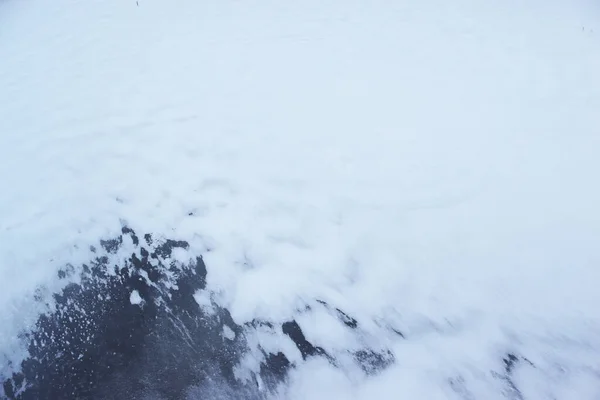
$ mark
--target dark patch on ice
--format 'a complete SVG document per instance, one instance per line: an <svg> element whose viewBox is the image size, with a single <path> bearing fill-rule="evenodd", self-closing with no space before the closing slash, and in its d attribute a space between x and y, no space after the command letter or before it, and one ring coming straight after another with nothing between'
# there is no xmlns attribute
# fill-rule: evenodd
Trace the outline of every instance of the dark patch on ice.
<svg viewBox="0 0 600 400"><path fill-rule="evenodd" d="M356 319L350 316L338 308L333 307L337 315L341 322L345 324L348 327L352 329L356 329L358 327L358 323ZM317 300L317 302L321 304L328 309L331 309L331 306L325 301L321 300Z"/></svg>
<svg viewBox="0 0 600 400"><path fill-rule="evenodd" d="M338 308L336 308L336 312L338 313L340 319L346 326L350 328L355 329L358 327L358 321L353 318L349 316Z"/></svg>
<svg viewBox="0 0 600 400"><path fill-rule="evenodd" d="M190 245L186 241L156 238L151 234L138 235L130 228L124 227L120 236L100 241L100 246L89 248L95 259L78 268L68 264L58 272L58 278L68 283L61 292L53 295L53 308L39 318L34 329L23 334L29 350L29 357L21 365L19 371L8 378L0 377L0 399L18 400L125 399L156 400L178 400L202 398L263 399L281 383L295 366L281 350L270 353L261 349L263 358L258 375L245 382L236 379L234 370L247 351L246 332L265 328L273 334L286 335L296 346L304 359L311 357L325 357L334 367L337 361L322 348L308 341L299 324L294 319L281 324L263 320L255 320L243 326L236 325L226 309L213 305L214 311L207 313L194 301L194 292L205 288L207 271L202 257L195 257L187 266L171 259L173 252L187 251ZM354 361L368 374L373 374L391 364L394 356L388 351L376 351L366 348L352 354ZM318 300L347 327L359 333L359 321L336 307ZM34 298L41 303L49 300L43 289ZM120 258L127 247L132 253L122 261L110 261ZM223 335L224 325L232 330L235 335ZM311 312L308 304L304 312Z"/></svg>
<svg viewBox="0 0 600 400"><path fill-rule="evenodd" d="M114 239L104 240L100 241L101 246L109 253L116 253L122 243L122 236L120 236Z"/></svg>
<svg viewBox="0 0 600 400"><path fill-rule="evenodd" d="M383 351L378 352L370 349L365 349L357 351L353 354L357 362L365 372L370 375L374 374L386 368L392 364L395 360L393 354L389 350Z"/></svg>
<svg viewBox="0 0 600 400"><path fill-rule="evenodd" d="M122 229L122 233L124 234L128 234L131 238L134 245L137 246L139 245L139 240L137 236L133 230L127 227L123 227Z"/></svg>
<svg viewBox="0 0 600 400"><path fill-rule="evenodd" d="M150 234L145 234L144 237L145 240L147 245L150 246L153 244L152 235Z"/></svg>
<svg viewBox="0 0 600 400"><path fill-rule="evenodd" d="M287 335L294 343L300 352L304 360L310 357L321 356L327 359L332 365L337 366L337 360L322 348L313 344L307 340L299 324L294 320L283 323L282 327L283 333ZM394 363L395 359L393 354L388 350L377 350L365 348L351 353L356 364L368 375L372 375L377 373ZM358 328L358 322L337 308L335 308L338 316L343 323L348 327L354 330ZM329 307L325 302L318 300L318 302Z"/></svg>
<svg viewBox="0 0 600 400"><path fill-rule="evenodd" d="M266 327L272 329L274 328L274 326L271 322L262 320L255 319L245 325L255 328L264 327Z"/></svg>
<svg viewBox="0 0 600 400"><path fill-rule="evenodd" d="M267 354L264 362L262 366L263 370L263 374L272 374L280 378L284 378L291 364L287 358L282 352L279 352L275 354Z"/></svg>
<svg viewBox="0 0 600 400"><path fill-rule="evenodd" d="M531 361L524 357L513 353L507 353L503 359L504 369L503 373L494 373L492 374L506 383L506 388L504 391L504 395L508 398L518 400L523 400L524 398L523 394L514 380L514 375L515 369L522 365L527 365L535 368L534 364Z"/></svg>
<svg viewBox="0 0 600 400"><path fill-rule="evenodd" d="M367 347L350 353L356 364L368 375L372 375L377 373L394 363L395 359L393 354L388 350L376 350ZM283 333L287 335L295 344L304 359L315 356L321 356L327 359L332 365L337 366L337 362L334 356L326 352L323 348L316 346L307 340L299 324L294 320L283 323L282 327ZM359 327L358 321L340 309L332 306L324 300L315 300L320 304L330 311L348 328L356 332ZM302 311L309 312L314 309L309 305L306 305Z"/></svg>
<svg viewBox="0 0 600 400"><path fill-rule="evenodd" d="M391 327L390 326L390 330L393 332L397 335L404 339L405 337L405 335L400 331L395 328Z"/></svg>
<svg viewBox="0 0 600 400"><path fill-rule="evenodd" d="M292 367L291 363L288 359L281 351L275 354L267 353L264 354L265 358L264 362L261 364L260 375L264 383L269 387L276 387L277 384L285 380L289 371Z"/></svg>
<svg viewBox="0 0 600 400"><path fill-rule="evenodd" d="M505 370L506 374L511 374L515 366L515 365L519 360L519 358L515 355L509 352L503 360L505 366Z"/></svg>
<svg viewBox="0 0 600 400"><path fill-rule="evenodd" d="M125 227L122 235L114 239L100 241L102 247L108 254L114 254L122 248L124 236L129 236L136 250L123 264L111 265L107 255L100 255L88 265L83 265L79 283L68 283L62 292L54 295L56 310L38 318L35 330L27 334L30 356L22 363L20 371L2 383L4 398L24 400L65 399L185 399L191 391L202 389L203 385L209 385L214 395L216 389L250 399L264 396L254 385L244 384L235 379L233 370L246 348L242 327L236 325L227 310L220 308L210 315L204 314L193 298L194 292L205 287L206 268L200 256L186 266L168 260L176 248L187 249L189 244L183 241L169 240L157 242L148 234L143 237L150 248L142 247L136 233ZM268 362L264 368L265 380L272 375L281 376L287 365L277 365L272 374ZM74 268L65 268L58 273L61 279L73 278ZM225 324L235 333L234 339L225 339L222 334ZM143 302L129 301L135 290Z"/></svg>
<svg viewBox="0 0 600 400"><path fill-rule="evenodd" d="M326 353L322 348L313 346L306 338L300 327L296 321L288 321L290 322L285 322L282 326L283 333L287 335L295 344L298 349L302 355L303 359L305 359L310 356L325 355Z"/></svg>

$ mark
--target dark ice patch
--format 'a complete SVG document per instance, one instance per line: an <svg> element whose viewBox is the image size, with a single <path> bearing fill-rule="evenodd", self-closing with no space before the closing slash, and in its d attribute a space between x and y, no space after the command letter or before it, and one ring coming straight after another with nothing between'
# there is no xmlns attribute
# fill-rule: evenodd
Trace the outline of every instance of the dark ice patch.
<svg viewBox="0 0 600 400"><path fill-rule="evenodd" d="M358 326L358 321L354 318L350 316L339 308L333 307L333 309L334 310L339 320L343 323L348 327L352 329L356 329ZM321 300L317 300L318 303L322 305L329 310L331 310L332 308L326 301Z"/></svg>
<svg viewBox="0 0 600 400"><path fill-rule="evenodd" d="M125 227L122 228L122 233L130 235L131 238L134 245L137 246L139 245L139 239L133 230L125 226Z"/></svg>
<svg viewBox="0 0 600 400"><path fill-rule="evenodd" d="M508 353L504 359L503 357L503 362L505 367L505 371L507 375L511 374L514 368L516 363L518 363L519 359L517 356L511 353Z"/></svg>
<svg viewBox="0 0 600 400"><path fill-rule="evenodd" d="M248 350L246 332L268 329L273 334L283 334L290 338L304 358L323 357L336 367L337 361L322 348L308 341L299 324L294 319L281 324L265 320L255 320L241 326L236 325L227 310L213 303L214 312L206 314L194 299L194 293L206 287L207 269L201 256L184 265L171 259L174 251L189 251L189 243L180 240L160 239L149 233L139 236L131 228L123 227L120 236L100 241L100 247L90 247L94 259L78 268L68 264L58 272L58 278L68 283L60 293L52 294L54 306L51 311L39 317L34 329L23 333L30 355L22 362L19 372L7 378L0 377L0 399L18 400L125 399L156 400L178 400L204 398L225 399L263 399L283 382L295 365L287 358L282 349L270 353L260 349L263 357L258 374L253 380L241 382L234 377L234 370ZM390 351L377 351L366 348L351 354L355 362L368 374L373 374L394 362ZM360 323L341 309L317 300L348 328L360 335ZM131 255L119 262L110 261L123 252L125 242L133 244ZM47 290L40 288L35 297L38 302L45 302L48 298ZM235 333L227 338L222 334L225 325ZM313 312L308 304L302 312Z"/></svg>
<svg viewBox="0 0 600 400"><path fill-rule="evenodd" d="M526 365L535 368L534 364L525 357L512 353L507 353L502 360L504 367L504 371L501 373L493 372L493 375L497 378L505 382L504 395L508 398L518 400L523 400L524 397L520 389L514 380L515 368Z"/></svg>
<svg viewBox="0 0 600 400"><path fill-rule="evenodd" d="M300 352L304 360L305 359L310 356L325 355L326 353L322 348L313 346L306 338L300 327L296 321L288 321L290 322L285 322L282 326L283 333L289 337L294 343Z"/></svg>
<svg viewBox="0 0 600 400"><path fill-rule="evenodd" d="M391 351L387 350L376 350L366 347L357 351L351 352L352 357L355 363L368 375L373 375L388 367L394 363L395 359ZM307 340L301 328L295 320L283 323L282 327L283 333L289 337L294 343L305 360L310 357L321 356L325 358L334 366L339 365L335 357L329 354L322 348L314 345ZM286 357L285 362L286 366L290 364ZM271 363L272 359L268 361Z"/></svg>
<svg viewBox="0 0 600 400"><path fill-rule="evenodd" d="M287 358L282 352L279 352L275 354L265 354L265 361L262 366L263 374L272 374L275 376L283 379L291 365L290 361Z"/></svg>
<svg viewBox="0 0 600 400"><path fill-rule="evenodd" d="M206 268L201 256L186 266L167 260L176 248L189 249L187 242L174 240L156 241L148 234L143 236L148 247L141 247L136 233L125 227L120 237L101 241L102 248L111 255L120 249L125 235L129 236L138 251L122 263L111 265L106 254L81 267L78 283L69 283L61 292L54 295L55 310L39 317L35 329L26 334L30 356L22 363L20 371L2 383L0 396L10 400L93 399L183 399L209 385L212 393L217 393L216 381L224 393L243 393L243 398L262 398L264 394L254 386L241 383L235 379L233 369L247 348L241 326L236 326L227 310L216 307L216 312L209 315L204 314L193 298L193 294L206 286ZM286 364L272 362L265 365L263 373L275 384L272 376L281 376ZM58 272L61 279L73 278L75 268L68 267ZM222 335L224 324L235 332L234 340L225 340ZM135 290L144 301L135 305L129 300ZM276 373L270 371L271 363Z"/></svg>
<svg viewBox="0 0 600 400"><path fill-rule="evenodd" d="M366 374L372 375L390 366L395 360L393 354L389 350L381 351L377 351L370 349L363 349L354 353L354 357L356 361Z"/></svg>
<svg viewBox="0 0 600 400"><path fill-rule="evenodd" d="M335 308L340 320L348 327L352 329L356 329L358 327L358 323L357 320L351 317L339 309Z"/></svg>
<svg viewBox="0 0 600 400"><path fill-rule="evenodd" d="M395 328L391 327L389 329L395 334L400 337L404 339L406 338L404 334L399 330Z"/></svg>
<svg viewBox="0 0 600 400"><path fill-rule="evenodd" d="M122 236L118 236L117 238L105 240L101 240L100 243L103 249L109 253L116 253L122 243Z"/></svg>

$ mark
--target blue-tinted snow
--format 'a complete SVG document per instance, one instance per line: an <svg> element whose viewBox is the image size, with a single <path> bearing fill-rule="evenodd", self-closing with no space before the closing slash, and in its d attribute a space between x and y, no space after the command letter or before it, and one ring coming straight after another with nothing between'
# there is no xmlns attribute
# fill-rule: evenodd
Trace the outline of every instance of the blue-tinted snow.
<svg viewBox="0 0 600 400"><path fill-rule="evenodd" d="M36 298L49 298L64 286L56 272L70 264L76 269L95 258L89 247L120 234L122 226L189 243L189 253L173 255L177 261L202 256L207 268L207 287L195 296L204 310L224 307L238 327L265 320L245 337L249 348L236 370L240 381L256 372L262 348L280 352L296 364L279 393L284 398L431 398L596 399L600 390L600 293L599 289L600 193L598 186L600 135L600 10L590 1L475 2L409 1L200 2L188 1L8 1L0 3L0 324L1 374L9 375L24 357L22 333L33 327L44 307ZM394 362L375 376L358 367L352 352L363 347L391 352ZM306 342L328 355L304 359L298 347L277 328L294 319ZM336 309L356 319L360 330L349 333ZM130 257L129 248L111 258L116 264Z"/></svg>

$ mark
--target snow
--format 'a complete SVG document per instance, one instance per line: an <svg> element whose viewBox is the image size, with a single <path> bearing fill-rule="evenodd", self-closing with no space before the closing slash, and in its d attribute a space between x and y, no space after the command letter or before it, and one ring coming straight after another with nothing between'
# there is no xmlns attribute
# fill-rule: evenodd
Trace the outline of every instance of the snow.
<svg viewBox="0 0 600 400"><path fill-rule="evenodd" d="M367 342L389 341L398 362L378 377L354 379L319 359L301 364L286 391L289 398L396 398L400 392L414 398L457 398L446 382L457 377L472 398L504 398L489 371L502 371L498 362L508 350L539 359L539 370L523 382L523 398L584 398L597 396L600 370L600 268L600 187L598 183L600 136L600 9L591 1L386 1L220 2L99 0L84 2L65 0L0 3L0 350L18 361L17 333L36 319L33 294L38 285L56 291L56 270L67 263L78 265L90 258L89 246L118 233L123 222L138 231L163 233L190 241L193 253L203 255L208 271L208 292L194 297L206 308L214 301L227 307L240 325L254 318L283 321L312 299L322 299L363 321ZM324 330L325 315L315 314L300 322L312 339L329 349L351 342L339 325ZM389 340L375 320L399 328L408 340ZM558 363L570 372L559 379L552 375Z"/></svg>
<svg viewBox="0 0 600 400"><path fill-rule="evenodd" d="M201 307L204 312L208 314L212 314L215 312L210 292L205 290L201 290L194 293L194 299L199 306Z"/></svg>
<svg viewBox="0 0 600 400"><path fill-rule="evenodd" d="M133 305L138 305L142 303L144 301L137 290L133 290L130 295L130 303Z"/></svg>
<svg viewBox="0 0 600 400"><path fill-rule="evenodd" d="M231 340L235 339L235 333L229 326L225 325L223 327L223 334L222 332L223 337L229 340Z"/></svg>

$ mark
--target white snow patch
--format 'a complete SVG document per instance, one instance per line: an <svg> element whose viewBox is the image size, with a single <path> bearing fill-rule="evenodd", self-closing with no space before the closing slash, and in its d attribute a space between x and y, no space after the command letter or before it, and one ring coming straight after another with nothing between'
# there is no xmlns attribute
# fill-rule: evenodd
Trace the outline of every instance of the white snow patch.
<svg viewBox="0 0 600 400"><path fill-rule="evenodd" d="M311 312L305 313L297 317L296 320L303 332L307 340L317 346L339 351L342 350L357 350L360 346L356 334L357 332L350 329L344 325L332 314L321 308L314 308Z"/></svg>
<svg viewBox="0 0 600 400"><path fill-rule="evenodd" d="M194 256L188 250L181 248L177 247L173 249L170 257L171 261L173 261L177 262L182 265L188 265L193 260Z"/></svg>
<svg viewBox="0 0 600 400"><path fill-rule="evenodd" d="M144 301L137 290L133 290L130 295L130 303L134 305L138 305L142 303Z"/></svg>
<svg viewBox="0 0 600 400"><path fill-rule="evenodd" d="M224 337L229 340L234 340L236 335L235 336L235 332L229 327L230 326L224 325L222 334L223 336Z"/></svg>
<svg viewBox="0 0 600 400"><path fill-rule="evenodd" d="M194 299L204 312L210 315L215 314L216 310L213 303L212 297L210 292L206 290L199 290L194 293Z"/></svg>

